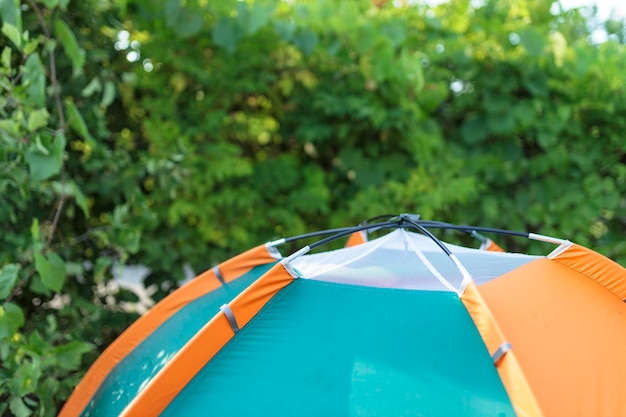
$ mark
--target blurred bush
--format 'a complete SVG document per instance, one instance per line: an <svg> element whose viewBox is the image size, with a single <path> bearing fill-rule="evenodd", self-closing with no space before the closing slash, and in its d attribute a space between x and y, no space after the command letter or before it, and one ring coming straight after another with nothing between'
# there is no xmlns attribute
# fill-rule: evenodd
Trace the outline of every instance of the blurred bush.
<svg viewBox="0 0 626 417"><path fill-rule="evenodd" d="M2 27L0 59L0 414L54 416L88 365L136 316L123 308L133 295L108 287L118 264L143 263L152 271L146 281L159 299L177 285L185 264L199 271L263 241L324 228L350 225L382 213L416 212L429 219L530 231L569 239L587 245L626 265L626 125L624 24L614 20L602 24L610 38L604 43L591 43L592 20L580 10L563 11L555 4L537 0L471 2L456 0L433 7L412 2L233 0L214 2L202 0L0 0ZM507 249L547 252L524 241L501 239Z"/></svg>

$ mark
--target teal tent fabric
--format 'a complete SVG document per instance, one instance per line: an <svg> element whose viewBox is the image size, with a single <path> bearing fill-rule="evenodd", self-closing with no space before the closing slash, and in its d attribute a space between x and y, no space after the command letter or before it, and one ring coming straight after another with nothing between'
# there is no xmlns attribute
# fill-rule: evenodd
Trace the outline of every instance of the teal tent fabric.
<svg viewBox="0 0 626 417"><path fill-rule="evenodd" d="M273 264L259 266L229 283L189 303L158 328L143 341L116 366L107 377L82 413L80 417L106 417L119 415L123 410L137 394L198 331L218 312L221 305L230 301L273 266Z"/></svg>
<svg viewBox="0 0 626 417"><path fill-rule="evenodd" d="M456 417L483 416L509 417L516 415L490 356L471 318L456 293L450 292L375 288L298 279L279 292L194 378L164 411L163 416L269 416L273 417L394 416L452 416Z"/></svg>

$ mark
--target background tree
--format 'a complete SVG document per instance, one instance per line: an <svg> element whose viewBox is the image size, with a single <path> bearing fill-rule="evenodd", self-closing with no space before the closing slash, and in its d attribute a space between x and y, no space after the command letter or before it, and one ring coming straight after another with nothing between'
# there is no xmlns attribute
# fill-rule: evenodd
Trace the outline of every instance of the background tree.
<svg viewBox="0 0 626 417"><path fill-rule="evenodd" d="M590 42L591 21L579 11L564 11L549 2L534 0L473 2L456 0L434 7L404 3L327 0L288 2L275 0L225 1L123 0L1 0L0 79L0 414L54 416L88 365L135 317L127 303L137 297L110 284L119 264L143 263L152 270L146 282L157 299L168 293L182 277L185 263L198 272L259 242L317 229L349 225L380 213L417 212L425 218L532 231L566 238L590 246L626 265L626 164L623 21L602 22L610 38L602 43ZM547 251L518 240L501 240L509 250ZM461 237L443 234L450 241Z"/></svg>

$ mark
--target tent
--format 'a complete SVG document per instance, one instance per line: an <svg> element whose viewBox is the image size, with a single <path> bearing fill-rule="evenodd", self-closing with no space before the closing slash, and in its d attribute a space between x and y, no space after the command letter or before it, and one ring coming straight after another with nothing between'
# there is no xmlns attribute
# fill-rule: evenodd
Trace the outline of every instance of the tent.
<svg viewBox="0 0 626 417"><path fill-rule="evenodd" d="M626 268L583 246L543 235L425 221L414 215L401 215L351 228L335 229L332 234L284 258L276 247L291 239L283 239L254 248L210 269L165 298L125 331L90 368L61 411L60 417L87 416L436 416L626 416L626 304ZM544 256L475 249L442 242L432 233L433 229L454 229L470 233L506 233L554 244L554 249ZM335 250L319 251L329 241L376 228L382 236Z"/></svg>

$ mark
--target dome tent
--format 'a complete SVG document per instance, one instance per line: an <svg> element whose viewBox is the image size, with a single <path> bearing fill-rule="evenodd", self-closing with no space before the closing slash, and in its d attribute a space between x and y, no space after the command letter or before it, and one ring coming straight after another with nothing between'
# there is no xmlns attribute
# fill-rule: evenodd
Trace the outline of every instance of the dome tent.
<svg viewBox="0 0 626 417"><path fill-rule="evenodd" d="M557 244L557 248L546 256L484 251L442 243L429 232L433 228L450 228L473 232L498 230L423 221L416 216L404 215L376 223L336 230L334 234L283 259L275 247L289 239L264 244L211 269L165 298L121 335L90 368L59 416L244 416L251 415L294 416L626 416L625 384L626 358L622 353L626 337L626 270L609 259L568 241L523 232L514 234ZM308 253L332 239L372 228L393 230L382 237L334 251Z"/></svg>

